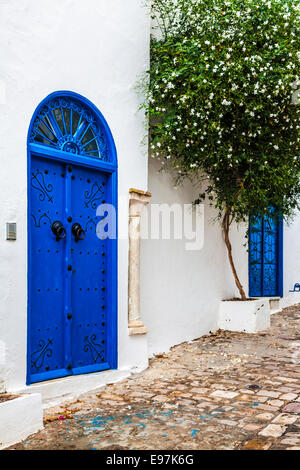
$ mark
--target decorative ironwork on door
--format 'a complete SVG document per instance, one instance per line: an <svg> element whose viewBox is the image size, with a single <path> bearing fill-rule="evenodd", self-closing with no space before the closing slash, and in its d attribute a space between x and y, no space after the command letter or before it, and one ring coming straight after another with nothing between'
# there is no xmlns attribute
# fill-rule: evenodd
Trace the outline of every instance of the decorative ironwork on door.
<svg viewBox="0 0 300 470"><path fill-rule="evenodd" d="M82 155L107 161L111 160L108 149L103 127L99 120L85 105L81 103L75 98L71 98L64 96L59 96L47 101L40 110L34 121L30 135L30 142L40 144L69 153Z"/></svg>
<svg viewBox="0 0 300 470"><path fill-rule="evenodd" d="M283 223L282 218L272 216L272 210L270 216L260 217L250 217L249 232L249 297L283 296L282 273L282 227Z"/></svg>
<svg viewBox="0 0 300 470"><path fill-rule="evenodd" d="M97 224L102 219L95 214L100 203L117 204L116 154L112 138L104 118L80 96L66 92L61 95L51 95L38 109L33 119L29 135L29 212L28 216L29 228L28 369L27 383L113 368L117 367L117 292L117 256L116 240L98 238L96 232Z"/></svg>

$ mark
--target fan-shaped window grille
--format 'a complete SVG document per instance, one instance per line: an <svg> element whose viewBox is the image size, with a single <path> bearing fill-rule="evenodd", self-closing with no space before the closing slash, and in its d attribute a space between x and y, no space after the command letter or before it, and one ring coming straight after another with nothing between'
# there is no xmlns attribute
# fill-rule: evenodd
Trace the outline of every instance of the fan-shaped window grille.
<svg viewBox="0 0 300 470"><path fill-rule="evenodd" d="M80 102L73 98L65 97L58 97L50 100L44 104L34 121L30 138L30 142L39 144L66 152L90 157L106 161L109 161L109 154L103 126L97 115L90 109Z"/></svg>

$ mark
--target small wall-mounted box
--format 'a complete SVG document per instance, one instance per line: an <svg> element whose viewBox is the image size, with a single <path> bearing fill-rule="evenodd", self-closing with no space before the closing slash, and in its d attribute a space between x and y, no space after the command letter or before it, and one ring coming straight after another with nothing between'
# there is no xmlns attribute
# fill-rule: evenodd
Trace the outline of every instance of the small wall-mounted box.
<svg viewBox="0 0 300 470"><path fill-rule="evenodd" d="M16 228L16 223L7 223L6 226L6 240L15 241L17 239Z"/></svg>

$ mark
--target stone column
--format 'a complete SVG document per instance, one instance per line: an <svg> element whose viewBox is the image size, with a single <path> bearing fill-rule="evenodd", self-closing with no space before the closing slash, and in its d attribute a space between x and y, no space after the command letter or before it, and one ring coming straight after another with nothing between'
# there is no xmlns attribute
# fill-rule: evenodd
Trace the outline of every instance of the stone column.
<svg viewBox="0 0 300 470"><path fill-rule="evenodd" d="M135 335L146 334L147 330L140 318L140 230L141 214L144 207L149 204L151 197L151 193L134 189L130 189L129 214L129 280L128 303L128 321L129 335Z"/></svg>

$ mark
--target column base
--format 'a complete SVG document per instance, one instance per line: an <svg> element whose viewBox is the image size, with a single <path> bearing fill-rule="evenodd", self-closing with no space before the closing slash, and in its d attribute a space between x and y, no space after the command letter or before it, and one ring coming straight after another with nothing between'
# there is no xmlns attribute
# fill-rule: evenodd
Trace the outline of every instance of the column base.
<svg viewBox="0 0 300 470"><path fill-rule="evenodd" d="M128 327L128 332L130 336L133 335L140 335L147 334L148 330L145 326L142 321L138 320L133 321L129 322Z"/></svg>

